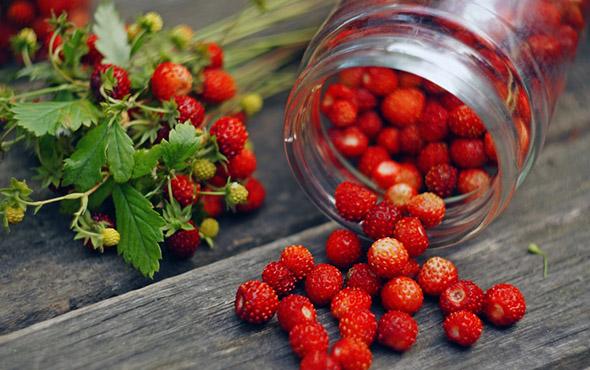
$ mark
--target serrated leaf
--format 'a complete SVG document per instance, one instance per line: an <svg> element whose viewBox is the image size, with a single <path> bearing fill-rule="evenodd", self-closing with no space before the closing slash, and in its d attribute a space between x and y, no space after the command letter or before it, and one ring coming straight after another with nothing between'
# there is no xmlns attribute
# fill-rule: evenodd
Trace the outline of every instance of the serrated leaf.
<svg viewBox="0 0 590 370"><path fill-rule="evenodd" d="M36 154L41 166L37 168L38 176L36 177L42 181L42 187L46 187L50 185L59 186L63 172L63 155L60 147L55 137L49 135L45 135L38 140L36 148Z"/></svg>
<svg viewBox="0 0 590 370"><path fill-rule="evenodd" d="M89 101L85 99L71 101L59 102L17 103L11 108L18 125L38 137L46 135L55 135L61 125L72 132L78 130L82 125L89 126L97 121L100 113L96 107Z"/></svg>
<svg viewBox="0 0 590 370"><path fill-rule="evenodd" d="M183 169L188 165L187 160L193 156L196 153L200 146L198 141L195 128L189 123L184 124L179 124L170 132L168 140L164 140L161 144L162 148L162 157L167 167L171 169Z"/></svg>
<svg viewBox="0 0 590 370"><path fill-rule="evenodd" d="M113 3L106 3L98 6L94 17L95 21L93 28L93 32L97 35L96 48L104 56L103 63L111 63L125 68L129 64L131 53L131 48L128 42L128 38L124 23L117 12Z"/></svg>
<svg viewBox="0 0 590 370"><path fill-rule="evenodd" d="M60 118L62 126L72 131L77 131L82 126L88 127L97 122L99 118L100 112L89 100L81 99L82 100L73 101L69 107L63 110Z"/></svg>
<svg viewBox="0 0 590 370"><path fill-rule="evenodd" d="M98 183L101 179L101 169L106 161L106 150L109 130L106 122L103 122L88 132L78 143L74 152L71 157L65 160L63 185L75 185L80 190L84 191L89 189Z"/></svg>
<svg viewBox="0 0 590 370"><path fill-rule="evenodd" d="M132 178L135 179L150 174L157 164L161 156L161 148L160 144L158 144L153 146L149 149L143 149L136 151L134 155L135 161L135 166L133 170Z"/></svg>
<svg viewBox="0 0 590 370"><path fill-rule="evenodd" d="M69 66L75 67L75 66L79 65L81 59L88 51L88 47L85 40L86 36L86 32L82 29L76 28L71 35L63 45L64 63Z"/></svg>
<svg viewBox="0 0 590 370"><path fill-rule="evenodd" d="M130 179L133 172L135 162L133 142L121 125L115 122L109 131L107 149L107 161L110 172L116 182L121 183L126 182Z"/></svg>
<svg viewBox="0 0 590 370"><path fill-rule="evenodd" d="M159 260L163 257L158 243L163 241L162 227L166 224L164 220L153 208L152 204L139 192L129 184L114 185L113 192L113 197L115 205L117 229L121 235L121 239L118 245L118 253L123 256L124 260L132 265L144 275L153 278L154 273L159 270Z"/></svg>

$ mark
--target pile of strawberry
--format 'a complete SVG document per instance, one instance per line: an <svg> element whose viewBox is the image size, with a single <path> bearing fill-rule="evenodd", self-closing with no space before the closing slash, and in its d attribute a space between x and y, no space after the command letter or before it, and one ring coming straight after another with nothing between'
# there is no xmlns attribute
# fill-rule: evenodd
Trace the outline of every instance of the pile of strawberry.
<svg viewBox="0 0 590 370"><path fill-rule="evenodd" d="M372 362L371 345L375 342L396 351L407 351L414 345L418 334L418 324L412 316L422 307L425 294L438 299L441 310L445 316L442 326L448 340L462 346L472 346L482 334L483 325L479 315L485 317L489 323L500 327L512 325L524 317L526 305L523 295L514 285L497 283L485 292L472 281L460 280L457 268L451 261L440 257L431 257L420 266L404 243L388 237L375 241L367 251L366 262L361 262L362 248L359 238L350 230L338 229L331 233L326 243L326 254L330 264L324 263L316 264L310 251L302 245L287 246L282 252L279 260L268 264L262 272L262 281L256 280L247 281L238 288L235 300L235 312L240 319L251 324L267 323L277 313L279 326L289 334L289 342L294 353L301 357L301 370L319 370L330 369L359 370L368 369ZM317 319L316 307L329 306L332 316L337 320L341 337L328 354L329 342L328 333ZM379 302L385 312L379 320L371 310ZM292 294L298 282L302 282L305 295ZM413 233L412 224L407 224L405 233ZM347 270L346 282L342 270Z"/></svg>

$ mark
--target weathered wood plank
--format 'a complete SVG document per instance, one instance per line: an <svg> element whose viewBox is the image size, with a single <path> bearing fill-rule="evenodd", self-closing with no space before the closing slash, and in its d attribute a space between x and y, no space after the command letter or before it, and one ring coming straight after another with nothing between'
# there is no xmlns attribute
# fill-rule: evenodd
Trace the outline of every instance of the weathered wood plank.
<svg viewBox="0 0 590 370"><path fill-rule="evenodd" d="M590 133L588 132L564 145L550 145L505 214L477 239L461 247L429 252L449 257L456 263L463 278L472 279L485 288L500 281L512 282L519 286L527 297L528 313L518 325L502 330L486 326L480 342L471 350L459 349L445 342L440 324L442 319L434 301L429 300L416 317L421 329L416 346L404 355L394 354L378 346L374 346L374 368L424 369L429 368L527 369L540 368L579 369L590 366L590 311L586 308L590 301L587 286L590 275L590 250L586 247L590 233L590 202L587 157L571 154L584 152L590 146ZM297 360L290 352L286 335L279 330L275 319L263 328L241 324L233 315L233 297L240 282L257 277L265 264L278 256L282 247L290 243L301 243L309 246L319 260L324 260L323 244L333 225L326 224L293 236L131 292L0 337L0 354L3 369L37 368L124 368L275 369L296 368ZM541 258L526 253L529 242L536 242L549 253L551 275L543 280ZM325 308L321 310L320 319L327 327L333 341L336 337L338 327Z"/></svg>

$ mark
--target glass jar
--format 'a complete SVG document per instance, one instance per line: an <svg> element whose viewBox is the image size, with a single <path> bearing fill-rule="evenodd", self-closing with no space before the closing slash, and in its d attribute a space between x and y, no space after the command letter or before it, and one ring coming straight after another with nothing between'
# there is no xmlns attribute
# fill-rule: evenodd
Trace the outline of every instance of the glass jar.
<svg viewBox="0 0 590 370"><path fill-rule="evenodd" d="M311 200L329 217L360 234L363 228L357 223L346 221L336 212L333 195L337 185L346 180L361 183L383 195L383 191L370 179L358 171L351 162L338 153L328 135L328 124L320 109L323 93L341 71L354 67L380 66L417 75L452 94L477 113L482 120L495 145L497 169L489 188L468 194L451 196L445 199L446 215L441 225L427 231L433 247L452 245L473 237L495 219L507 206L515 191L529 172L542 146L557 98L563 89L566 71L574 56L589 10L588 0L349 0L339 4L310 44L304 57L301 73L289 97L285 114L284 137L287 156L294 175Z"/></svg>

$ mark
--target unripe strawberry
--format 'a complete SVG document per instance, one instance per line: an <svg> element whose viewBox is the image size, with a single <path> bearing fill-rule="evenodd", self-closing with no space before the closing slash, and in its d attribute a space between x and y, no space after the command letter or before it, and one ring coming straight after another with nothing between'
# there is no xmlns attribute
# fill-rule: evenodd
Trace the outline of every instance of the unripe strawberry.
<svg viewBox="0 0 590 370"><path fill-rule="evenodd" d="M112 247L117 245L120 241L120 235L118 231L116 229L112 228L105 228L101 233L101 234L103 238L103 245L106 247Z"/></svg>
<svg viewBox="0 0 590 370"><path fill-rule="evenodd" d="M193 167L193 174L197 180L202 181L206 181L214 177L217 169L214 163L206 159L199 159L194 162Z"/></svg>
<svg viewBox="0 0 590 370"><path fill-rule="evenodd" d="M204 237L212 238L216 238L219 232L219 225L218 221L213 218L205 218L201 223L200 227L199 228L200 232L202 233Z"/></svg>
<svg viewBox="0 0 590 370"><path fill-rule="evenodd" d="M225 198L226 202L229 207L234 207L240 204L246 204L248 197L248 191L241 183L234 182L229 185L227 189L227 193Z"/></svg>
<svg viewBox="0 0 590 370"><path fill-rule="evenodd" d="M8 206L5 210L5 216L9 224L17 224L23 221L25 214L25 210L19 207L14 207Z"/></svg>
<svg viewBox="0 0 590 370"><path fill-rule="evenodd" d="M237 210L241 212L252 212L258 209L263 205L266 195L266 191L263 184L260 181L253 177L251 177L244 182L244 186L248 192L248 196L246 202L237 206Z"/></svg>

